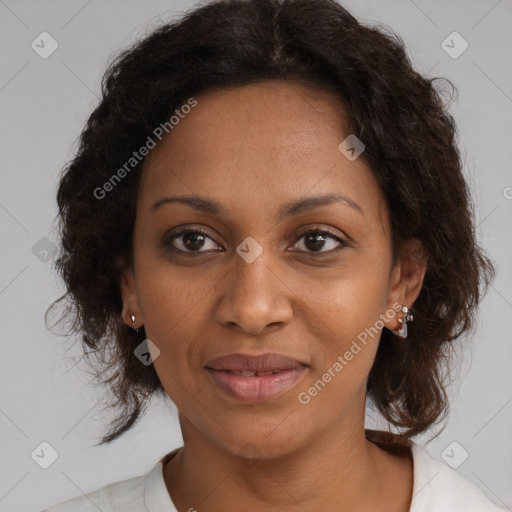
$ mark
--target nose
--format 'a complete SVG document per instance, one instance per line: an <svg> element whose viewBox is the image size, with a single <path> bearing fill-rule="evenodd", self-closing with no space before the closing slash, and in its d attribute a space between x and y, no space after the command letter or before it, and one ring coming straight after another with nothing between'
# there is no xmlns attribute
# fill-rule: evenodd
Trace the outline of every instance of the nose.
<svg viewBox="0 0 512 512"><path fill-rule="evenodd" d="M274 257L270 250L266 249L250 264L237 254L234 258L233 266L217 288L221 294L217 304L216 315L218 322L226 326L234 326L247 334L258 335L269 329L284 325L290 321L293 316L292 298L294 293L286 283L286 278L280 270L281 266L277 263L271 264Z"/></svg>

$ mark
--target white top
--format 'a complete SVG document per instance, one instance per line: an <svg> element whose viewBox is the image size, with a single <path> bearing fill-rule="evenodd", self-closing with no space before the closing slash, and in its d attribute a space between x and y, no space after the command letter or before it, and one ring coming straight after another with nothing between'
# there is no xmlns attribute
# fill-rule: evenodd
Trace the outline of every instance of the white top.
<svg viewBox="0 0 512 512"><path fill-rule="evenodd" d="M443 462L431 458L425 448L410 440L413 460L413 496L409 512L505 512L505 510L494 505L478 487ZM167 454L159 460L150 472L145 475L110 484L87 495L76 497L51 507L42 512L112 512L120 511L127 512L178 512L167 490L162 471L165 461L177 453L179 448Z"/></svg>

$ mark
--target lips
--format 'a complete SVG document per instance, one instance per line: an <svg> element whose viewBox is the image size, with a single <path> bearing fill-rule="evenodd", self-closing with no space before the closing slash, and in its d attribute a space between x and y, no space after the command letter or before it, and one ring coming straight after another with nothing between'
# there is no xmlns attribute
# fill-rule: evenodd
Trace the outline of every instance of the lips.
<svg viewBox="0 0 512 512"><path fill-rule="evenodd" d="M266 374L271 374L279 371L297 368L301 366L308 366L307 364L298 360L276 353L268 353L256 356L236 353L217 358L208 362L205 366L211 369L229 371L237 373L246 376L251 376L255 374L261 375ZM248 375L245 375L239 372L244 372Z"/></svg>
<svg viewBox="0 0 512 512"><path fill-rule="evenodd" d="M243 402L267 402L275 399L294 388L308 373L309 365L298 360L274 353L269 353L258 356L239 354L233 354L221 357L208 362L205 367L217 388L224 394L232 399Z"/></svg>
<svg viewBox="0 0 512 512"><path fill-rule="evenodd" d="M221 371L225 371L232 374L239 375L245 377L262 376L271 375L279 372L283 370L281 370L281 369L268 372L264 372L258 371L258 372L251 370L219 370Z"/></svg>

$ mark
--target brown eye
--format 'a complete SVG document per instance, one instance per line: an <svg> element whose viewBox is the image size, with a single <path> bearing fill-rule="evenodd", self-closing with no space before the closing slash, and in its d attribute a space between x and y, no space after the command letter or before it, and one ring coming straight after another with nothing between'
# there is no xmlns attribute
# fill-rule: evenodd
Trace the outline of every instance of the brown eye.
<svg viewBox="0 0 512 512"><path fill-rule="evenodd" d="M205 233L196 229L192 230L188 229L166 237L164 243L167 246L174 250L187 253L201 253L206 251L200 249L215 250L219 250L217 244ZM212 244L208 244L208 240L214 243Z"/></svg>
<svg viewBox="0 0 512 512"><path fill-rule="evenodd" d="M307 249L303 252L309 252L313 254L318 253L320 254L333 252L348 246L342 239L326 230L313 229L307 231L301 235L300 240L304 239L303 245ZM321 251L327 246L329 250ZM296 243L295 247L300 244ZM333 244L333 241L338 243Z"/></svg>

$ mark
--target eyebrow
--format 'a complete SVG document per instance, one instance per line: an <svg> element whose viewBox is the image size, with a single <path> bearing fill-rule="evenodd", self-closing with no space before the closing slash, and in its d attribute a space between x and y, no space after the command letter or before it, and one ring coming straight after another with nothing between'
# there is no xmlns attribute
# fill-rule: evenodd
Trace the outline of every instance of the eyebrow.
<svg viewBox="0 0 512 512"><path fill-rule="evenodd" d="M326 194L326 195L304 198L281 205L278 215L279 221L291 216L320 207L336 203L348 206L364 216L363 210L361 206L350 198L340 194ZM156 211L161 205L172 203L180 203L185 204L198 211L207 215L228 217L229 213L221 204L209 198L198 196L188 196L173 196L165 197L155 202L150 209L151 212Z"/></svg>

